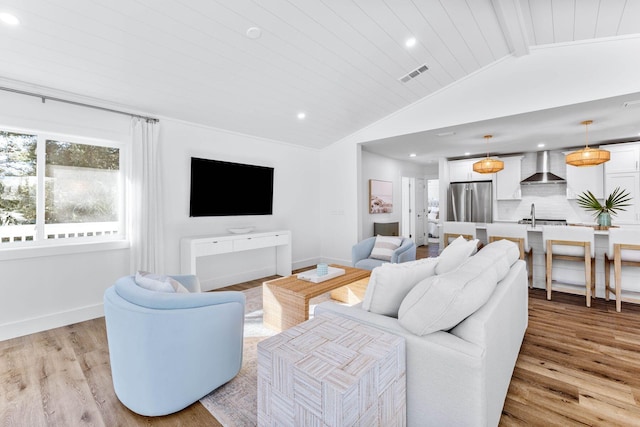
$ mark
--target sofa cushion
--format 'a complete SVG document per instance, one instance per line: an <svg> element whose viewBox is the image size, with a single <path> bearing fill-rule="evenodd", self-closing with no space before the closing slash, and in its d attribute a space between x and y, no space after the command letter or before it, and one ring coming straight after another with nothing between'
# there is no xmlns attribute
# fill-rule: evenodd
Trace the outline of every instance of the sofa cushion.
<svg viewBox="0 0 640 427"><path fill-rule="evenodd" d="M438 262L438 258L427 258L398 264L391 264L387 263L373 269L369 281L362 304L362 309L375 313L387 316L397 317L400 305L407 294L416 284L425 278L431 276L435 273L435 268Z"/></svg>
<svg viewBox="0 0 640 427"><path fill-rule="evenodd" d="M189 291L178 281L168 276L150 273L145 271L137 271L135 278L135 283L141 287L152 291L174 293L189 293Z"/></svg>
<svg viewBox="0 0 640 427"><path fill-rule="evenodd" d="M377 235L374 246L369 257L375 259L386 261L390 261L395 250L401 245L402 241L402 237L385 236Z"/></svg>
<svg viewBox="0 0 640 427"><path fill-rule="evenodd" d="M519 257L519 250L515 243L504 240L489 244L474 256L467 259L457 270L441 275L433 276L423 280L410 291L401 303L398 316L399 322L404 328L417 335L425 335L440 330L449 330L480 308L488 301L498 282L504 278L508 272L510 267Z"/></svg>
<svg viewBox="0 0 640 427"><path fill-rule="evenodd" d="M443 250L438 258L438 264L435 271L438 275L444 274L457 268L470 256L474 254L477 249L478 241L477 239L467 241L461 235L443 249Z"/></svg>

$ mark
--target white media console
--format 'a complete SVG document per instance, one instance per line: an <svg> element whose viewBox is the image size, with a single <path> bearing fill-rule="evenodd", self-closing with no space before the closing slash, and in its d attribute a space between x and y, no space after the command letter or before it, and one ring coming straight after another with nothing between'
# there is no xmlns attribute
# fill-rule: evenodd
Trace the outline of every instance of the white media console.
<svg viewBox="0 0 640 427"><path fill-rule="evenodd" d="M196 236L181 238L181 274L196 274L196 261L198 257L208 256L271 247L276 247L276 274L283 276L290 276L292 269L291 233L289 230L258 232L243 234L233 234L213 236Z"/></svg>

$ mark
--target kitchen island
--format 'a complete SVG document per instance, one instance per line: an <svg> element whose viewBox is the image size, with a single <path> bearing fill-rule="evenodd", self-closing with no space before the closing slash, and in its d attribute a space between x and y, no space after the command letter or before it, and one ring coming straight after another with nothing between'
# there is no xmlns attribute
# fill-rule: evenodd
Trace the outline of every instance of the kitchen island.
<svg viewBox="0 0 640 427"><path fill-rule="evenodd" d="M539 225L535 227L527 226L529 244L533 251L533 288L546 289L546 269L542 235L543 226ZM572 286L578 285L584 287L584 265L576 262L554 260L554 270L553 275L554 283L560 283ZM608 249L608 230L602 230L594 229L595 239L596 289L596 298L605 298L604 255ZM640 292L640 268L628 267L622 267L622 277L623 289L627 291ZM476 236L482 243L488 243L486 232L486 224L477 223ZM572 226L591 226L595 228L594 224L568 224ZM611 286L614 282L612 266L611 273ZM622 225L621 228L628 227L633 228L633 225ZM612 294L611 298L615 299Z"/></svg>

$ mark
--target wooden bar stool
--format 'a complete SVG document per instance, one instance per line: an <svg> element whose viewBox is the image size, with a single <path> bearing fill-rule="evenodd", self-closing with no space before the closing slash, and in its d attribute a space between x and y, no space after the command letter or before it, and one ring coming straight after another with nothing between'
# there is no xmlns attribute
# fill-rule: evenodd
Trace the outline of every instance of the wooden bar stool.
<svg viewBox="0 0 640 427"><path fill-rule="evenodd" d="M520 253L520 259L527 261L529 287L533 288L533 249L529 246L527 229L527 225L523 224L505 223L488 223L486 226L487 237L488 243L503 239L512 241L519 245Z"/></svg>
<svg viewBox="0 0 640 427"><path fill-rule="evenodd" d="M546 256L546 283L547 299L551 301L552 290L582 295L586 295L586 303L587 307L591 307L591 298L595 296L595 253L594 230L592 227L570 226L543 226L542 237L543 235L543 246ZM565 287L560 288L552 286L553 259L559 260L574 261L584 263L585 273L585 290L579 289L573 289Z"/></svg>
<svg viewBox="0 0 640 427"><path fill-rule="evenodd" d="M617 312L621 312L621 301L627 302L640 303L640 293L634 292L635 296L626 295L622 297L622 266L631 266L640 267L640 229L620 228L609 228L609 235L608 250L605 254L604 264L605 270L605 298L608 302L610 293L615 295ZM614 275L615 287L610 286L611 264L614 264Z"/></svg>
<svg viewBox="0 0 640 427"><path fill-rule="evenodd" d="M443 245L443 249L459 236L461 236L467 240L472 240L476 238L476 223L470 222L463 222L447 221L443 223L443 236L444 241Z"/></svg>

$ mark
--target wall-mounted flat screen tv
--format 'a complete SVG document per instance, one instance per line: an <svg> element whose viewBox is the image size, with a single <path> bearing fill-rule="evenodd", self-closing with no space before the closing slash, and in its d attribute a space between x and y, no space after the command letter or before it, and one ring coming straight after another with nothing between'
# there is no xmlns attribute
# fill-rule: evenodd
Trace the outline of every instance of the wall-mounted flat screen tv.
<svg viewBox="0 0 640 427"><path fill-rule="evenodd" d="M273 187L274 169L270 167L236 163L191 157L190 213L190 217L248 215L271 215L273 202Z"/></svg>

